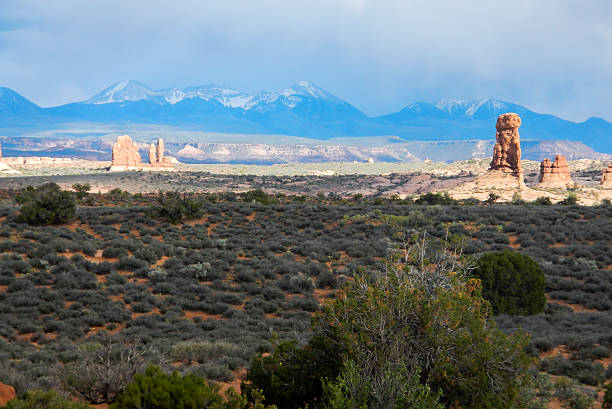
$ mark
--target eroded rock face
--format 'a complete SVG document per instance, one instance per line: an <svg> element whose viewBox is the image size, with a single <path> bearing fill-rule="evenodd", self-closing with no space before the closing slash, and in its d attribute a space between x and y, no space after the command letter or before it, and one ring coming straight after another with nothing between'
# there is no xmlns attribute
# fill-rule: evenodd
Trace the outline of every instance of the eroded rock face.
<svg viewBox="0 0 612 409"><path fill-rule="evenodd" d="M128 135L122 135L117 138L117 142L113 145L112 154L112 161L111 168L139 168L142 164L141 158L136 145Z"/></svg>
<svg viewBox="0 0 612 409"><path fill-rule="evenodd" d="M159 138L156 145L151 144L149 148L149 164L154 167L172 167L172 163L171 163L170 159L164 156L164 142L162 138Z"/></svg>
<svg viewBox="0 0 612 409"><path fill-rule="evenodd" d="M574 184L571 179L570 172L567 162L566 157L562 155L556 155L554 162L552 162L547 158L542 162L540 167L539 184L545 187L562 187Z"/></svg>
<svg viewBox="0 0 612 409"><path fill-rule="evenodd" d="M490 170L499 170L513 175L522 178L520 138L518 130L521 124L521 120L519 115L514 113L507 113L499 116L496 125L496 143L494 147L494 152L493 159L490 166Z"/></svg>
<svg viewBox="0 0 612 409"><path fill-rule="evenodd" d="M602 174L601 180L601 184L604 188L608 189L612 189L612 163L610 163L607 168L605 168Z"/></svg>

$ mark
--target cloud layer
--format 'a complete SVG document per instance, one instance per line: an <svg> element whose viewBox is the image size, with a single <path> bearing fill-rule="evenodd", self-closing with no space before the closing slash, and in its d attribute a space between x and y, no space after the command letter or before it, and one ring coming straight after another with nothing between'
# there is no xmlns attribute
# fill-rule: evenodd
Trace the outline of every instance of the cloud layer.
<svg viewBox="0 0 612 409"><path fill-rule="evenodd" d="M554 113L576 121L595 115L612 120L612 23L612 2L605 0L578 1L516 0L511 2L434 0L300 0L284 1L258 0L190 1L134 0L55 0L47 3L36 0L5 0L0 3L0 85L12 88L40 105L48 106L85 99L119 79L137 79L155 88L220 83L250 92L285 87L307 78L372 115L396 111L416 100L431 101L446 97L463 98L493 97L520 103L538 111Z"/></svg>

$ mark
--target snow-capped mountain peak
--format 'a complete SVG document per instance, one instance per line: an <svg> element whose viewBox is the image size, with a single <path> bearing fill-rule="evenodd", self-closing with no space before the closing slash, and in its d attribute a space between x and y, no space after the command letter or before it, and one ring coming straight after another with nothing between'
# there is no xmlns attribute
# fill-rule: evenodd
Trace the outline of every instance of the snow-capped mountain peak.
<svg viewBox="0 0 612 409"><path fill-rule="evenodd" d="M448 99L443 99L435 103L435 107L452 115L461 114L472 118L480 109L486 109L491 112L506 109L508 108L507 104L503 101L491 99L474 99L470 100L462 99L454 99L446 98Z"/></svg>
<svg viewBox="0 0 612 409"><path fill-rule="evenodd" d="M97 94L85 102L92 104L100 104L130 101L135 101L145 99L155 94L153 90L147 86L137 81L129 80L125 80L112 85L106 89Z"/></svg>
<svg viewBox="0 0 612 409"><path fill-rule="evenodd" d="M282 106L293 109L299 104L305 101L317 101L350 107L350 105L309 81L300 81L290 87L270 92L266 91L253 95L224 86L215 84L193 87L187 87L183 89L173 88L154 90L137 81L121 81L104 90L85 102L89 104L101 104L131 102L143 100L163 105L167 104L174 105L188 99L200 99L204 101L215 101L226 107L241 109L245 111L254 110L267 110L274 106Z"/></svg>

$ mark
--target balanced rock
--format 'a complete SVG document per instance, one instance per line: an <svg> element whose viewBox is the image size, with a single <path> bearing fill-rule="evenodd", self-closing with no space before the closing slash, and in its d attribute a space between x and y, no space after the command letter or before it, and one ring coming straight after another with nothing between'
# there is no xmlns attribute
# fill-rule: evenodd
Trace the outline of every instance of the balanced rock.
<svg viewBox="0 0 612 409"><path fill-rule="evenodd" d="M514 113L506 113L498 116L496 127L496 143L494 147L494 153L492 161L490 165L490 170L500 170L507 173L510 173L522 179L520 136L518 130L521 124L521 120L519 115Z"/></svg>
<svg viewBox="0 0 612 409"><path fill-rule="evenodd" d="M539 180L539 185L543 187L565 187L573 184L570 175L570 171L567 162L566 157L562 155L556 155L554 162L552 162L547 158L541 162Z"/></svg>
<svg viewBox="0 0 612 409"><path fill-rule="evenodd" d="M142 161L136 145L128 135L122 135L117 138L117 140L113 146L112 153L112 162L110 170L130 170L142 168Z"/></svg>
<svg viewBox="0 0 612 409"><path fill-rule="evenodd" d="M518 114L512 113L506 113L499 116L496 123L496 142L490 168L486 173L476 178L475 183L477 188L511 190L522 189L527 189L523 179L523 173L520 160L521 160L520 138L518 130L521 124L521 120Z"/></svg>
<svg viewBox="0 0 612 409"><path fill-rule="evenodd" d="M601 186L607 189L612 189L612 163L610 163L607 168L605 168L602 174L601 181Z"/></svg>
<svg viewBox="0 0 612 409"><path fill-rule="evenodd" d="M164 156L164 142L162 138L159 138L156 145L151 144L149 148L149 164L153 167L172 167L172 162L171 164L170 158Z"/></svg>

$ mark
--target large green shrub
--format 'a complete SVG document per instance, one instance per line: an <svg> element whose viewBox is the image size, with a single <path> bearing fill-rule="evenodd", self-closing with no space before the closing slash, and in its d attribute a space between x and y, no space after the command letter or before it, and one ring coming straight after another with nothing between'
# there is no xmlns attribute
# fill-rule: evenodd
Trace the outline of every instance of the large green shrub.
<svg viewBox="0 0 612 409"><path fill-rule="evenodd" d="M86 404L72 401L61 396L54 391L51 390L47 391L29 391L23 399L14 399L8 402L2 409L92 409L92 407Z"/></svg>
<svg viewBox="0 0 612 409"><path fill-rule="evenodd" d="M241 387L244 392L248 393L254 388L262 390L267 399L282 408L292 408L301 407L306 404L313 406L316 402L321 400L323 393L323 379L337 377L342 367L342 347L330 337L316 336L306 345L301 347L294 341L281 342L270 355L266 356L259 354L253 358L250 369L247 374L246 379L247 383L243 383Z"/></svg>
<svg viewBox="0 0 612 409"><path fill-rule="evenodd" d="M482 281L482 294L491 304L494 314L530 315L543 312L546 303L545 292L546 285L544 273L538 263L526 255L506 250L504 251L484 254L478 259L474 275Z"/></svg>
<svg viewBox="0 0 612 409"><path fill-rule="evenodd" d="M391 266L377 278L358 277L333 304L329 305L322 316L323 326L338 332L347 343L347 360L354 362L356 374L347 377L351 380L345 397L370 409L437 406L437 393L441 393L440 400L446 406L477 409L510 408L520 407L519 391L531 361L524 351L528 338L523 334L507 335L495 327L494 321L488 319L489 303L481 297L477 280L463 279L463 273L447 269L450 264L443 261L432 266L433 259L425 258Z"/></svg>
<svg viewBox="0 0 612 409"><path fill-rule="evenodd" d="M73 193L62 190L56 183L47 183L35 188L30 186L16 197L17 202L23 204L20 210L19 220L32 225L52 225L65 223L74 219L76 214L76 204Z"/></svg>

